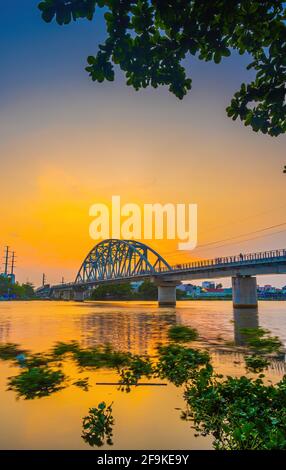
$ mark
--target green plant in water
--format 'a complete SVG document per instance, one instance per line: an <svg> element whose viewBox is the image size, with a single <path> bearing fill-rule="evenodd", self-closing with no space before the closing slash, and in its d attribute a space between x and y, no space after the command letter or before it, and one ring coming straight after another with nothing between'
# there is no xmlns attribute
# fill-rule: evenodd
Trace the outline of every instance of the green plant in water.
<svg viewBox="0 0 286 470"><path fill-rule="evenodd" d="M0 344L0 359L6 361L10 360L14 360L16 359L18 355L23 355L27 353L27 351L19 347L19 345L15 343L3 343L5 344Z"/></svg>
<svg viewBox="0 0 286 470"><path fill-rule="evenodd" d="M113 445L112 436L113 432L114 419L112 415L112 404L106 406L105 402L101 402L97 408L89 408L89 414L83 418L83 426L82 439L86 442L91 446L101 447L105 442L109 445Z"/></svg>
<svg viewBox="0 0 286 470"><path fill-rule="evenodd" d="M54 357L47 354L40 353L36 353L36 354L27 355L26 360L22 361L24 366L28 368L32 368L36 367L47 366L49 363L54 362Z"/></svg>
<svg viewBox="0 0 286 470"><path fill-rule="evenodd" d="M120 377L120 390L130 392L132 386L137 386L138 382L142 376L149 378L151 378L154 372L153 366L151 361L149 357L143 357L135 355L130 359L128 368L121 369L119 373Z"/></svg>
<svg viewBox="0 0 286 470"><path fill-rule="evenodd" d="M176 344L172 344L165 346L159 346L158 350L159 358L156 369L157 375L162 378L166 378L177 386L179 386L187 382L192 378L195 371L202 366L208 364L210 359L209 354L206 352L184 347Z"/></svg>
<svg viewBox="0 0 286 470"><path fill-rule="evenodd" d="M52 350L52 354L55 360L61 358L67 354L71 355L80 368L93 368L106 367L115 368L127 365L130 359L130 354L128 353L114 350L111 345L107 344L102 346L101 345L89 348L82 348L77 341L73 341L69 342L58 342Z"/></svg>
<svg viewBox="0 0 286 470"><path fill-rule="evenodd" d="M17 392L18 397L22 397L25 399L33 399L48 396L64 388L64 382L66 377L61 370L53 370L47 367L32 367L32 368L22 371L19 375L8 378L8 389Z"/></svg>
<svg viewBox="0 0 286 470"><path fill-rule="evenodd" d="M202 368L187 386L184 396L189 407L188 412L181 417L193 420L195 430L205 436L211 434L214 438L213 444L215 449L233 450L256 449L286 449L286 376L276 385L264 385L262 376L254 380L243 376L239 378L228 377L224 379L216 374L208 373Z"/></svg>
<svg viewBox="0 0 286 470"><path fill-rule="evenodd" d="M121 366L128 365L130 358L130 354L125 352L115 351L108 345L104 346L99 346L91 348L85 349L80 349L74 354L74 358L78 365L82 368L97 368L101 367L114 368L118 368Z"/></svg>
<svg viewBox="0 0 286 470"><path fill-rule="evenodd" d="M170 327L168 331L168 336L170 340L177 342L188 342L193 341L198 339L198 333L196 329L182 325L175 325L171 327Z"/></svg>
<svg viewBox="0 0 286 470"><path fill-rule="evenodd" d="M249 348L255 352L263 354L268 354L276 352L277 354L281 350L282 346L280 339L276 336L271 336L269 330L259 327L257 328L244 328L240 329L243 336L246 344Z"/></svg>
<svg viewBox="0 0 286 470"><path fill-rule="evenodd" d="M75 354L79 352L80 350L80 346L78 342L76 341L71 341L69 342L57 342L54 346L52 350L52 355L57 358L69 353Z"/></svg>
<svg viewBox="0 0 286 470"><path fill-rule="evenodd" d="M251 372L256 373L262 372L265 369L270 365L269 361L265 358L261 356L255 354L251 356L246 356L245 359L246 369Z"/></svg>
<svg viewBox="0 0 286 470"><path fill-rule="evenodd" d="M83 378L85 379L80 379L72 383L76 386L87 392L89 389L89 378L87 377Z"/></svg>

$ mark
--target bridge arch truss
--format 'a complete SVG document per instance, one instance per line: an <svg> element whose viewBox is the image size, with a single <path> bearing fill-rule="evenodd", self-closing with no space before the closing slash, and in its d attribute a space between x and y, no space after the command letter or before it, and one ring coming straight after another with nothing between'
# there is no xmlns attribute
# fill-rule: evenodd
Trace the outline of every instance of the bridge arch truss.
<svg viewBox="0 0 286 470"><path fill-rule="evenodd" d="M88 253L79 270L75 280L75 284L89 283L106 280L130 278L142 275L150 275L155 274L161 271L172 270L171 266L154 250L148 246L138 241L132 240L107 239L99 243Z"/></svg>

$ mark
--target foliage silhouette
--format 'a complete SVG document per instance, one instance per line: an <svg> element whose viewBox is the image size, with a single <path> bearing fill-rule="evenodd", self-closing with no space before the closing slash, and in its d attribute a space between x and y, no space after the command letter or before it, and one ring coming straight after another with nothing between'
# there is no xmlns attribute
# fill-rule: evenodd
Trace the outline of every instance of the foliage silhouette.
<svg viewBox="0 0 286 470"><path fill-rule="evenodd" d="M170 1L158 0L43 0L38 4L44 21L51 22L54 18L60 26L83 18L93 20L96 9L104 7L107 36L105 43L100 45L96 56L88 56L86 69L93 81L103 82L105 80L113 81L115 76L114 65L118 65L125 74L127 85L133 86L137 90L151 86L155 88L161 85L167 85L172 93L181 100L191 88L192 82L186 71L186 57L195 56L200 60L213 62L217 64L235 52L249 56L250 62L247 68L256 73L253 81L248 84L242 83L240 90L236 92L226 113L234 120L240 118L246 126L251 126L253 130L276 136L286 131L285 107L286 47L285 2L276 0L243 0L239 1L219 0L174 0Z"/></svg>
<svg viewBox="0 0 286 470"><path fill-rule="evenodd" d="M263 354L263 353L267 354L276 352L277 354L281 350L282 346L281 342L277 336L271 336L269 330L259 327L257 328L241 328L240 331L243 335L244 341L248 347L252 350L257 353Z"/></svg>
<svg viewBox="0 0 286 470"><path fill-rule="evenodd" d="M27 351L19 347L17 344L13 343L3 343L5 344L0 344L0 359L3 360L14 360L18 357L17 356L25 354Z"/></svg>
<svg viewBox="0 0 286 470"><path fill-rule="evenodd" d="M246 369L251 372L257 373L261 372L270 365L269 361L265 358L261 356L255 354L251 356L246 356L245 359Z"/></svg>
<svg viewBox="0 0 286 470"><path fill-rule="evenodd" d="M169 328L168 332L168 336L172 341L181 342L188 342L193 341L198 339L198 333L196 329L182 325L174 325Z"/></svg>
<svg viewBox="0 0 286 470"><path fill-rule="evenodd" d="M66 377L60 368L55 371L55 364L66 359L72 360L83 369L112 367L118 371L120 389L129 393L142 377L166 379L178 387L184 386L184 397L187 407L186 411L182 413L182 418L191 421L196 432L204 436L209 435L213 436L213 445L215 449L235 450L256 449L286 449L286 376L276 384L265 383L263 374L254 379L243 375L239 378L219 375L214 370L208 352L186 347L173 341L169 344L158 345L156 357L142 356L116 351L109 345L83 349L78 342L57 343L48 354L38 354L24 353L25 361L20 364L25 369L16 376L8 378L8 389L16 391L19 397L30 399L40 398L52 394L68 385ZM90 446L102 446L105 442L112 446L112 429L114 422L112 414L112 405L107 406L103 401L95 408L91 408L88 415L83 418L83 438ZM250 357L248 352L245 358L247 370L258 374L270 364L267 355L281 350L281 344L278 338L270 336L268 330L259 329L243 329L248 339L248 344L253 353ZM15 357L21 349L18 345L9 343L0 346L3 360L10 360L15 364ZM87 391L90 379L86 376L71 383Z"/></svg>
<svg viewBox="0 0 286 470"><path fill-rule="evenodd" d="M210 434L214 437L213 448L227 450L286 449L286 415L285 411L286 389L286 376L276 385L264 385L262 376L254 380L243 376L239 378L233 377L223 378L213 373L208 374L202 369L187 386L184 396L189 406L188 412L182 415L182 419L191 419L197 432L205 436Z"/></svg>
<svg viewBox="0 0 286 470"><path fill-rule="evenodd" d="M119 388L123 391L130 392L132 386L136 386L141 378L143 376L147 378L151 378L154 372L153 366L150 357L141 357L137 355L133 355L129 363L128 368L123 368L119 371L120 379L120 384Z"/></svg>
<svg viewBox="0 0 286 470"><path fill-rule="evenodd" d="M83 418L83 426L82 439L86 442L91 446L101 447L105 442L109 445L113 445L112 436L112 427L114 423L114 419L112 415L112 405L106 406L105 402L101 402L97 408L89 408L89 414Z"/></svg>
<svg viewBox="0 0 286 470"><path fill-rule="evenodd" d="M63 389L65 387L64 382L66 378L61 370L53 370L47 367L33 367L22 371L19 375L8 378L8 390L12 390L17 392L18 397L22 397L27 400L44 397Z"/></svg>

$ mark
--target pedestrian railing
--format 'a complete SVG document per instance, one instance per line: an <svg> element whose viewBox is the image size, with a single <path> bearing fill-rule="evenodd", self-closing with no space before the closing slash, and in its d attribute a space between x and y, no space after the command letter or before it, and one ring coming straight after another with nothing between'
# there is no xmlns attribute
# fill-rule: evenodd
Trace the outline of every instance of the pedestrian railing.
<svg viewBox="0 0 286 470"><path fill-rule="evenodd" d="M224 257L220 257L212 259L200 260L188 263L177 264L170 267L173 271L195 270L199 268L219 267L231 265L242 265L257 264L266 262L286 260L286 249L282 249L278 250L274 250L256 253L240 254L233 256ZM163 267L157 269L157 272L171 272L167 268Z"/></svg>

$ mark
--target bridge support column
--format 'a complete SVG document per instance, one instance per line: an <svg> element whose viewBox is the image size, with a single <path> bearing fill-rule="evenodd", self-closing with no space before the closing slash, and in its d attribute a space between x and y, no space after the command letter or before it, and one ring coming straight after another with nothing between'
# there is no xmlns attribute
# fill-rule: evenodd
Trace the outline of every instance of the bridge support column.
<svg viewBox="0 0 286 470"><path fill-rule="evenodd" d="M84 291L82 290L80 291L74 291L74 300L79 302L83 302L85 297L84 295Z"/></svg>
<svg viewBox="0 0 286 470"><path fill-rule="evenodd" d="M162 281L157 284L158 288L158 301L159 307L175 307L176 305L176 288L179 284L180 286L180 281Z"/></svg>
<svg viewBox="0 0 286 470"><path fill-rule="evenodd" d="M63 293L63 300L69 301L71 298L71 291L69 290L65 291Z"/></svg>
<svg viewBox="0 0 286 470"><path fill-rule="evenodd" d="M247 276L236 276L232 278L232 290L233 306L236 308L257 308L257 285L255 277Z"/></svg>
<svg viewBox="0 0 286 470"><path fill-rule="evenodd" d="M54 299L59 300L61 297L61 292L59 290L56 290L52 291L51 297Z"/></svg>

